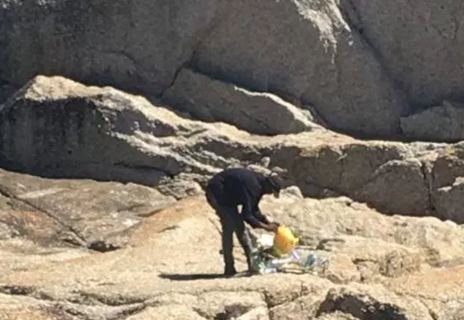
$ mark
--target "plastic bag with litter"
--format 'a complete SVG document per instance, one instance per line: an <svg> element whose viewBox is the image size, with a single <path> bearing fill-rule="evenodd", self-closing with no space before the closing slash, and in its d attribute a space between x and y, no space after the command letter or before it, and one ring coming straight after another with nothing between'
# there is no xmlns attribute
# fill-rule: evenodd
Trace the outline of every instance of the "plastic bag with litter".
<svg viewBox="0 0 464 320"><path fill-rule="evenodd" d="M301 247L297 247L285 255L275 249L276 242L274 235L264 234L259 236L255 240L255 246L251 258L253 271L259 274L281 272L287 272L310 273L317 274L324 273L327 269L329 261L328 258L319 252Z"/></svg>

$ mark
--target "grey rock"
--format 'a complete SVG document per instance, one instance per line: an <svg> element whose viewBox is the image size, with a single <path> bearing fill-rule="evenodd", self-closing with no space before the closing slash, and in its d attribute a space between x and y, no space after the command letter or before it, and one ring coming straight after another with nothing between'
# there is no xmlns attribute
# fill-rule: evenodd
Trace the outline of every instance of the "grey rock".
<svg viewBox="0 0 464 320"><path fill-rule="evenodd" d="M464 223L464 214L463 210L464 206L464 177L458 177L451 185L442 187L438 189L434 192L434 203L437 214L437 216L443 219L447 219L461 224Z"/></svg>
<svg viewBox="0 0 464 320"><path fill-rule="evenodd" d="M367 202L384 211L398 213L424 215L430 207L429 190L422 168L422 163L414 157L413 151L407 144L377 141L364 142L346 139L342 141L336 141L311 144L300 148L290 145L283 146L275 151L272 164L287 168L290 183L299 186L303 194L319 197L325 197L333 194L346 195L354 199Z"/></svg>
<svg viewBox="0 0 464 320"><path fill-rule="evenodd" d="M206 76L187 69L182 69L177 76L173 85L163 94L163 101L181 111L187 113L200 120L207 121L221 121L229 123L249 132L266 135L292 133L321 129L323 128L315 124L309 111L301 109L272 94L266 93L251 92L234 85L211 79Z"/></svg>
<svg viewBox="0 0 464 320"><path fill-rule="evenodd" d="M430 210L431 205L429 197L429 187L423 173L422 164L418 159L407 159L405 160L394 160L387 162L378 168L372 175L368 182L362 186L356 199L365 200L372 204L377 208L384 211L397 212L403 212L406 214L417 214L422 215Z"/></svg>
<svg viewBox="0 0 464 320"><path fill-rule="evenodd" d="M401 127L406 137L416 140L440 141L447 142L455 142L464 139L464 128L463 124L464 120L464 106L455 102L444 101L441 106L433 107L401 119Z"/></svg>
<svg viewBox="0 0 464 320"><path fill-rule="evenodd" d="M97 4L86 0L78 4L69 0L56 2L34 0L27 3L3 0L0 4L0 80L19 88L37 74L61 75L87 83L99 85L110 85L132 92L142 93L148 96L160 95L171 86L177 73L185 66L191 66L207 75L242 87L249 91L270 92L283 96L285 100L313 107L330 127L344 131L376 136L394 136L400 134L399 117L407 108L407 103L401 91L397 89L371 49L347 23L336 1L224 1L202 0L191 1L177 0L168 4L162 1L124 2L103 1Z"/></svg>
<svg viewBox="0 0 464 320"><path fill-rule="evenodd" d="M374 51L393 81L406 92L412 104L423 106L437 105L445 99L456 97L462 97L464 92L462 84L464 80L462 60L463 56L464 33L460 26L460 18L464 12L461 1L457 0L409 2L405 1L359 0L344 0L339 3L349 14L352 28L360 33L365 42L371 46Z"/></svg>
<svg viewBox="0 0 464 320"><path fill-rule="evenodd" d="M129 1L118 2L102 1L97 4L91 1L76 2L70 1L35 0L26 2L2 0L0 4L0 83L4 80L20 88L36 74L61 75L88 83L103 85L111 85L124 89L154 95L158 94L170 85L178 68L190 60L196 45L207 31L214 17L217 5L215 1L204 0L190 1L179 0L167 2L161 1L139 1L136 5Z"/></svg>
<svg viewBox="0 0 464 320"><path fill-rule="evenodd" d="M289 1L243 0L231 2L223 1L220 12L221 18L212 30L199 45L193 63L197 70L254 91L272 92L280 95L291 101L295 100L313 106L329 126L334 129L361 134L393 137L399 133L399 117L407 108L407 104L401 91L397 90L373 52L358 34L348 25L335 1Z"/></svg>
<svg viewBox="0 0 464 320"><path fill-rule="evenodd" d="M8 209L0 210L1 223L7 226L10 231L10 236L4 238L8 239L21 237L43 245L61 245L70 244L83 246L98 251L110 251L126 246L131 231L147 216L174 203L174 197L164 196L157 191L143 186L132 184L125 185L113 182L99 183L89 180L59 180L45 179L27 175L18 174L0 170L0 192L14 204ZM20 204L19 209L15 202Z"/></svg>
<svg viewBox="0 0 464 320"><path fill-rule="evenodd" d="M230 142L236 137L247 135L224 125L205 124L183 119L161 107L155 107L142 97L130 95L108 87L104 88L88 87L64 78L39 76L32 80L0 109L0 161L5 167L56 177L90 177L101 180L131 181L154 186L167 176L170 177L189 170L195 173L212 173L216 171L214 165L224 167L237 161L235 157L247 158L247 154L243 147L244 143ZM257 151L249 148L251 159L261 157ZM215 155L220 149L223 157Z"/></svg>
<svg viewBox="0 0 464 320"><path fill-rule="evenodd" d="M434 192L441 187L452 184L456 177L464 175L464 152L461 144L453 145L375 141L363 141L324 130L320 130L269 137L249 134L223 123L207 123L185 119L166 109L149 103L146 99L111 88L88 87L64 78L37 76L0 108L0 162L4 167L50 177L87 178L139 183L150 186L160 186L164 193L179 198L199 192L198 184L203 187L211 175L227 167L247 167L267 173L274 169L284 180L284 186L296 185L305 196L328 197L343 195L368 203L385 212L413 215L434 215Z"/></svg>
<svg viewBox="0 0 464 320"><path fill-rule="evenodd" d="M400 298L393 296L386 292L380 289L374 290L370 290L369 295L364 292L349 288L338 288L330 291L327 295L326 300L320 305L319 314L337 311L352 315L356 319L390 319L394 320L415 319L427 319L432 320L427 308L419 302L406 298Z"/></svg>
<svg viewBox="0 0 464 320"><path fill-rule="evenodd" d="M7 84L3 85L0 82L0 105L6 101L10 96L14 94L16 90L15 89L13 86Z"/></svg>

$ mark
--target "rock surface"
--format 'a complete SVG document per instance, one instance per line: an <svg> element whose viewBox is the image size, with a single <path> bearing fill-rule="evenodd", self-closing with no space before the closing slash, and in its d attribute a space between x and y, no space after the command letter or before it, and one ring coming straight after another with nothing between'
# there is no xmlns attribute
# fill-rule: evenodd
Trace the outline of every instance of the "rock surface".
<svg viewBox="0 0 464 320"><path fill-rule="evenodd" d="M96 84L114 85L127 90L133 90L149 94L158 94L170 85L177 69L189 60L197 43L208 29L215 15L216 1L211 0L189 1L179 0L167 2L146 0L135 4L126 0L121 2L103 1L96 3L89 1L77 3L73 1L17 1L1 0L0 5L0 82L6 81L17 87L21 86L36 74L61 75Z"/></svg>
<svg viewBox="0 0 464 320"><path fill-rule="evenodd" d="M4 272L0 276L0 315L5 319L110 319L186 319L321 319L449 319L459 315L459 308L451 308L452 304L458 305L463 296L461 280L462 276L463 229L455 224L442 222L432 218L387 217L363 205L342 197L322 200L303 199L285 190L279 200L265 196L263 210L273 217L296 228L302 236L303 244L316 249L330 259L328 271L319 275L279 274L225 279L221 278L222 265L217 219L202 196L185 199L168 208L148 216L134 229L126 246L114 251L101 253L78 248L64 248L58 243L46 248L29 242L24 235L2 242L0 254ZM245 263L241 250L237 245L236 256L239 268L243 270ZM440 274L448 274L444 281L430 282L420 280L426 277L438 278ZM97 188L103 183L94 181L91 188ZM67 255L59 254L66 249ZM26 307L20 310L15 305ZM56 180L45 180L53 184Z"/></svg>
<svg viewBox="0 0 464 320"><path fill-rule="evenodd" d="M109 87L89 87L61 77L49 77L37 76L0 108L0 162L4 167L50 177L88 178L140 183L150 186L160 185L160 190L177 198L198 193L198 184L203 185L208 177L225 167L256 164L268 156L269 167L279 167L283 169L287 185L297 185L306 196L323 197L342 195L367 203L384 212L414 215L430 215L461 222L461 213L446 208L458 203L451 198L443 198L443 191L439 189L453 184L455 179L464 175L462 144L449 145L358 140L326 130L320 130L269 137L250 134L223 123L208 123L186 119L160 106L155 106L142 97L131 95Z"/></svg>
<svg viewBox="0 0 464 320"><path fill-rule="evenodd" d="M444 101L442 106L437 106L401 119L401 127L406 136L411 139L422 139L432 141L439 141L456 142L464 139L464 129L463 125L464 115L464 106L460 104Z"/></svg>
<svg viewBox="0 0 464 320"><path fill-rule="evenodd" d="M243 88L244 95L236 94L225 103L244 99L248 105L255 103L257 91L274 94L300 107L311 106L330 128L363 136L393 139L406 136L421 140L448 141L450 132L432 134L414 125L400 125L402 118L423 109L442 104L448 100L461 102L464 95L462 69L464 35L459 20L464 8L459 0L447 0L439 4L432 1L422 1L416 6L400 1L365 0L291 1L242 0L233 2L221 0L172 1L168 3L161 1L117 2L106 0L98 3L42 0L19 1L1 0L0 5L0 88L8 87L4 94L0 93L0 103L14 89L20 88L36 74L61 75L94 85L111 85L121 89L150 96L161 96L174 85L172 100L176 106L193 97L185 97L186 91L197 86L185 85L185 68L195 70L204 74L203 83L217 84L214 79ZM437 121L448 121L436 109L419 117L429 125ZM212 93L201 96L201 105L217 105L218 97ZM239 120L221 113L212 115L217 120ZM248 119L242 123L249 128ZM269 126L276 123L271 119Z"/></svg>
<svg viewBox="0 0 464 320"><path fill-rule="evenodd" d="M374 54L358 34L352 31L335 1L288 1L244 0L225 3L219 12L222 16L215 26L198 48L193 63L197 69L204 73L259 91L269 91L314 107L331 128L345 131L376 136L394 136L400 134L398 116L408 108L401 91L397 90L384 71L382 66Z"/></svg>
<svg viewBox="0 0 464 320"><path fill-rule="evenodd" d="M187 113L197 119L210 122L221 121L232 124L251 133L270 135L301 132L322 129L313 122L313 118L309 111L305 111L271 94L251 92L236 86L211 79L205 76L183 68L176 78L174 85L163 94L163 101L179 110Z"/></svg>
<svg viewBox="0 0 464 320"><path fill-rule="evenodd" d="M375 0L171 0L109 1L0 0L0 249L0 320L25 319L87 320L196 319L276 320L280 319L355 320L389 319L404 320L455 320L464 318L464 228L456 223L464 223L464 150L462 121L463 85L463 34L460 22L464 7L458 0L408 2ZM202 188L211 175L225 168L243 166L266 173L279 171L287 187L279 200L265 196L260 208L273 219L294 228L302 245L329 260L325 271L308 275L295 272L223 278L219 221L205 201ZM244 270L246 262L240 247L235 248L238 270ZM424 139L432 142L399 142ZM359 137L346 136L331 129Z"/></svg>
<svg viewBox="0 0 464 320"><path fill-rule="evenodd" d="M209 173L214 172L214 163L234 164L234 159L225 159L214 157L213 150L201 150L219 148L227 152L227 148L231 149L230 158L236 153L242 154L239 146L228 140L230 136L245 137L249 135L224 125L207 124L186 120L161 107L155 107L142 97L130 95L108 87L104 88L88 87L64 78L38 76L31 81L0 109L0 121L2 125L0 129L1 142L0 160L4 166L50 176L89 177L106 180L133 181L155 186L162 178L174 176L191 168L194 172ZM220 147L229 144L224 148Z"/></svg>
<svg viewBox="0 0 464 320"><path fill-rule="evenodd" d="M133 184L124 185L120 183L108 182L98 184L90 180L53 180L18 174L0 170L0 218L0 239L5 240L23 238L44 246L70 244L84 246L90 249L100 251L109 251L114 250L126 244L130 233L145 217L156 211L172 205L175 201L174 197L165 196L153 189Z"/></svg>
<svg viewBox="0 0 464 320"><path fill-rule="evenodd" d="M191 1L178 0L169 4L156 1L133 3L126 1L116 4L110 1L102 1L98 5L85 1L77 5L71 1L30 1L26 3L3 0L0 4L0 53L0 81L19 87L36 74L60 74L86 83L112 85L122 89L152 95L160 95L175 82L178 71L187 65L213 78L236 84L249 91L270 92L301 104L313 106L331 128L373 136L392 137L400 135L399 118L409 110L407 97L390 73L403 65L390 58L387 63L383 60L385 47L380 52L358 30L353 18L346 14L345 2L329 1L238 1L234 2L205 0ZM377 25L374 19L383 12L362 3L355 4L367 16L363 21L371 22L364 29L374 32ZM407 42L411 33L401 33L401 41ZM390 5L392 15L404 8ZM381 32L379 41L388 41L388 34ZM415 29L414 35L419 39L425 33ZM416 56L412 55L404 59L405 66ZM446 70L456 61L451 60L441 69ZM456 84L450 91L450 95L460 90ZM420 65L430 73L433 68ZM46 21L39 25L33 21ZM251 28L255 32L242 32Z"/></svg>
<svg viewBox="0 0 464 320"><path fill-rule="evenodd" d="M431 1L409 2L405 1L359 0L344 0L339 2L349 14L353 26L378 55L393 80L401 85L413 104L425 106L435 105L448 98L463 96L463 66L461 62L463 58L464 32L460 27L459 17L464 13L464 8L462 2L458 0L447 0L440 2Z"/></svg>

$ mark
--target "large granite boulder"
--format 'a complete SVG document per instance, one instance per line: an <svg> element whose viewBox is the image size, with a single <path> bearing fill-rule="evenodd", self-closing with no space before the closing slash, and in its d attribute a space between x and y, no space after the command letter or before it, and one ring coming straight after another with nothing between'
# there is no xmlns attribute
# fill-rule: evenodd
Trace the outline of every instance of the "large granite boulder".
<svg viewBox="0 0 464 320"><path fill-rule="evenodd" d="M19 2L2 0L0 6L0 83L5 82L20 87L36 74L61 75L92 84L108 85L149 95L160 95L175 82L179 70L185 66L191 66L209 76L238 85L249 91L271 92L302 104L313 106L331 128L376 136L393 136L399 134L399 117L408 105L402 93L391 80L375 54L357 33L352 31L335 1L306 2L302 1L224 1L202 0L193 1L177 0L168 4L161 1L123 2L102 1L97 4L87 1L76 3L72 1L37 1ZM254 32L243 32L248 26Z"/></svg>
<svg viewBox="0 0 464 320"><path fill-rule="evenodd" d="M173 85L180 87L183 79L177 79L185 67L199 71L207 77L236 85L249 92L267 92L275 94L301 107L312 106L329 127L342 131L370 136L391 138L401 136L400 119L420 107L436 106L448 99L460 99L463 95L461 68L463 35L457 18L463 10L458 0L448 0L439 4L424 0L415 6L399 1L363 0L347 1L272 1L256 0L226 1L202 0L192 1L178 0L165 3L161 1L117 2L105 0L98 3L66 1L13 1L1 0L0 5L0 85L18 89L36 74L59 74L92 84L109 85L150 96L160 96ZM406 136L421 139L441 139L442 134L438 135L407 129ZM206 97L208 104L215 104L215 97L210 95L211 101ZM182 93L173 100L182 101ZM429 117L422 117L429 127Z"/></svg>
<svg viewBox="0 0 464 320"><path fill-rule="evenodd" d="M235 139L245 141L248 134L224 125L207 124L183 119L162 107L156 107L140 96L135 96L110 88L88 87L64 78L37 76L0 108L0 162L6 167L30 172L42 175L69 177L91 177L95 179L129 181L152 185L159 183L165 177L171 177L187 171L205 173L215 173L215 166L231 165L237 162L236 157L247 158L247 153ZM249 149L251 159L261 159L255 150ZM219 148L227 158L218 157L215 153Z"/></svg>
<svg viewBox="0 0 464 320"><path fill-rule="evenodd" d="M201 72L242 86L251 90L275 92L291 101L295 100L307 105L312 105L331 128L361 134L392 137L399 134L399 116L408 108L405 98L388 76L382 64L368 45L357 32L353 32L335 1L289 1L244 0L231 2L224 1L216 25L200 44L197 49L193 64Z"/></svg>
<svg viewBox="0 0 464 320"><path fill-rule="evenodd" d="M178 68L189 60L192 55L197 42L201 40L215 16L216 0L187 1L183 0L168 1L140 1L136 4L130 1L82 1L78 3L72 0L60 1L17 1L1 0L0 6L0 83L6 82L19 88L37 74L62 75L94 84L111 85L124 89L157 95L170 85Z"/></svg>

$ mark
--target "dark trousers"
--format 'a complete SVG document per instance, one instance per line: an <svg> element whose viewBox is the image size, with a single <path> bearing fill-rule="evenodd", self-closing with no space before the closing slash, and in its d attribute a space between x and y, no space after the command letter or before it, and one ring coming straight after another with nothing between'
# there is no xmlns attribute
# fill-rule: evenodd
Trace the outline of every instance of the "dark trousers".
<svg viewBox="0 0 464 320"><path fill-rule="evenodd" d="M232 207L220 205L216 200L213 194L207 192L207 199L209 203L213 208L218 216L219 216L222 227L222 252L224 259L226 273L235 273L235 269L233 253L233 233L235 233L245 253L249 272L251 269L251 261L252 241L249 232L245 226L244 222L236 207Z"/></svg>

